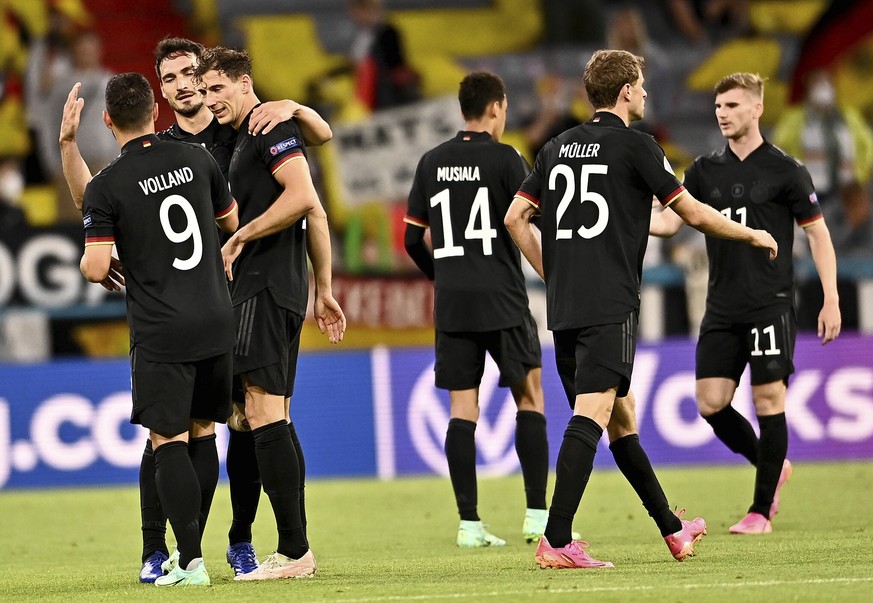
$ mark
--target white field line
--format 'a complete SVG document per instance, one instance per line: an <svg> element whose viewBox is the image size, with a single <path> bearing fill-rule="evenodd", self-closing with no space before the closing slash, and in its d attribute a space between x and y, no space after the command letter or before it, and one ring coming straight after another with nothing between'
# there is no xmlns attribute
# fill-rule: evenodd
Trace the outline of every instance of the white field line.
<svg viewBox="0 0 873 603"><path fill-rule="evenodd" d="M525 596L543 596L547 595L622 592L662 591L667 594L671 591L686 591L706 589L738 589L783 586L852 584L873 582L873 577L855 577L849 578L752 581L741 581L725 583L702 583L666 586L629 585L623 586L597 586L569 588L538 588L529 590L476 592L458 593L435 593L424 595L396 595L353 598L332 598L331 601L341 603L374 603L386 601L412 601L453 600L492 597Z"/></svg>

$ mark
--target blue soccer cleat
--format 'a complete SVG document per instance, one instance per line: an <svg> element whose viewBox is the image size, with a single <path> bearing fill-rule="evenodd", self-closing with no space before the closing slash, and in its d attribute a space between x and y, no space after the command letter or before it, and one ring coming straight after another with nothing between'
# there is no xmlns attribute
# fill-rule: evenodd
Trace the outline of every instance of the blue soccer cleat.
<svg viewBox="0 0 873 603"><path fill-rule="evenodd" d="M235 577L253 572L258 569L259 565L253 545L248 542L241 542L229 546L227 550L226 557L227 562L233 569Z"/></svg>
<svg viewBox="0 0 873 603"><path fill-rule="evenodd" d="M154 583L156 579L164 575L161 565L168 559L166 554L160 551L156 551L147 557L142 566L139 577L140 583Z"/></svg>

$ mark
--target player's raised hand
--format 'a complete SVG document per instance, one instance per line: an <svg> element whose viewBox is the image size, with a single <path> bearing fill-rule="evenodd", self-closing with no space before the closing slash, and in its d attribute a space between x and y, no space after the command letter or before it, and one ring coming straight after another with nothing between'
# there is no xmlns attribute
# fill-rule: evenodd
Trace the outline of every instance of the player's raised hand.
<svg viewBox="0 0 873 603"><path fill-rule="evenodd" d="M267 134L277 125L292 118L302 105L290 100L276 101L262 103L253 110L249 122L249 133L253 135L263 134Z"/></svg>
<svg viewBox="0 0 873 603"><path fill-rule="evenodd" d="M77 82L72 88L68 96L63 109L62 118L60 129L59 142L70 142L75 141L77 132L80 122L80 118L84 103L84 99L78 98L81 83Z"/></svg>
<svg viewBox="0 0 873 603"><path fill-rule="evenodd" d="M118 259L113 256L110 259L110 263L109 272L106 278L99 284L109 291L120 291L121 286L125 286L125 280L123 274L123 266L119 259Z"/></svg>
<svg viewBox="0 0 873 603"><path fill-rule="evenodd" d="M239 231L236 232L224 245L221 250L222 258L225 272L229 281L233 281L232 267L233 263L242 251L245 244L239 236Z"/></svg>
<svg viewBox="0 0 873 603"><path fill-rule="evenodd" d="M822 338L822 346L835 339L839 336L841 329L841 314L838 302L832 299L825 301L818 317L818 326L817 330L818 336Z"/></svg>
<svg viewBox="0 0 873 603"><path fill-rule="evenodd" d="M346 328L346 319L340 306L331 294L323 295L317 292L313 310L316 321L320 331L323 334L327 333L330 342L336 344L343 340L344 333Z"/></svg>
<svg viewBox="0 0 873 603"><path fill-rule="evenodd" d="M753 240L751 242L752 246L769 249L769 258L771 261L775 260L778 254L778 245L777 243L770 233L764 230L753 230L754 236Z"/></svg>

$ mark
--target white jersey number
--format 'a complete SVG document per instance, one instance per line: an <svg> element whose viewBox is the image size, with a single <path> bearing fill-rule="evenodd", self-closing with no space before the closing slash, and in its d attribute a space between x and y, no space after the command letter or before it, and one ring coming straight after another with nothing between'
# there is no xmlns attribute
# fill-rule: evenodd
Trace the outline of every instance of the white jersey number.
<svg viewBox="0 0 873 603"><path fill-rule="evenodd" d="M160 221L165 234L172 243L182 243L190 239L193 239L193 250L191 256L186 259L175 258L172 265L179 270L190 270L197 266L202 258L203 248L202 239L196 215L192 206L187 199L179 195L171 195L163 200L159 209ZM169 221L169 211L172 206L179 206L183 211L186 218L186 225L181 232L175 231Z"/></svg>
<svg viewBox="0 0 873 603"><path fill-rule="evenodd" d="M589 178L591 174L607 174L608 166L604 164L587 164L582 166L578 200L582 203L589 201L594 203L598 209L598 219L592 227L580 226L576 231L579 236L585 239L591 239L603 233L608 222L609 216L609 207L605 198L599 193L589 190ZM556 190L557 180L560 175L566 181L566 188L556 210L556 240L573 238L573 230L569 228L561 228L561 221L571 202L576 199L575 182L575 175L572 168L565 164L557 164L550 173L548 186L550 190Z"/></svg>
<svg viewBox="0 0 873 603"><path fill-rule="evenodd" d="M481 239L483 255L488 256L492 255L492 240L497 238L497 230L491 227L488 188L480 187L475 195L464 234L465 239L470 240ZM450 209L450 189L445 189L430 198L431 207L440 207L440 214L443 225L443 247L433 249L434 260L448 257L459 257L464 255L464 246L454 245L454 237ZM477 216L480 226L476 227Z"/></svg>
<svg viewBox="0 0 873 603"><path fill-rule="evenodd" d="M746 218L747 212L746 207L740 207L735 210L737 220L741 225L746 226ZM732 220L732 209L729 207L719 211L727 218Z"/></svg>
<svg viewBox="0 0 873 603"><path fill-rule="evenodd" d="M775 329L774 325L770 325L759 331L757 327L752 328L751 332L754 338L754 346L750 353L751 356L768 356L781 354L781 350L776 347ZM767 335L769 340L769 348L761 350L760 343L761 334Z"/></svg>

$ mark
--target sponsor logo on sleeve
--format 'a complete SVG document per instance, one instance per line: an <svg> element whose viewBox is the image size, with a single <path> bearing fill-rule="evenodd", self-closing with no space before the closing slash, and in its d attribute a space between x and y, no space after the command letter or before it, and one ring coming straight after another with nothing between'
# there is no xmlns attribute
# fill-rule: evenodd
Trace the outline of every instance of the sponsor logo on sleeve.
<svg viewBox="0 0 873 603"><path fill-rule="evenodd" d="M290 138L276 144L269 149L270 153L274 156L278 154L294 147L299 146L298 140L295 136Z"/></svg>
<svg viewBox="0 0 873 603"><path fill-rule="evenodd" d="M92 218L90 212L83 216L83 223L85 228L90 227L92 223Z"/></svg>
<svg viewBox="0 0 873 603"><path fill-rule="evenodd" d="M812 204L818 204L817 194L814 192L813 193L809 195L809 199Z"/></svg>

